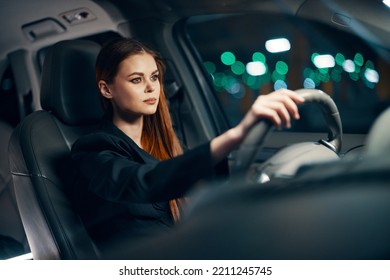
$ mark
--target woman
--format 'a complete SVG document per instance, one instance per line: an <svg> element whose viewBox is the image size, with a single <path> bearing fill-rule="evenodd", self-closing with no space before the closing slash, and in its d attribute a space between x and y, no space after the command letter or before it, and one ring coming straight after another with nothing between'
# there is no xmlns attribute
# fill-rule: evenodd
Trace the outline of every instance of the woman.
<svg viewBox="0 0 390 280"><path fill-rule="evenodd" d="M291 118L299 119L297 105L304 100L292 91L283 90L259 97L241 122L235 127L216 137L209 142L183 154L183 151L173 129L162 84L164 69L163 61L157 53L135 40L123 38L112 41L103 47L96 61L96 77L106 114L100 130L79 139L72 148L72 158L77 169L77 174L73 196L89 232L98 244L120 236L128 238L144 237L170 229L179 218L184 196L197 181L213 177L217 165L223 163L227 155L238 147L251 127L261 118L269 119L278 127L284 125L289 127Z"/></svg>

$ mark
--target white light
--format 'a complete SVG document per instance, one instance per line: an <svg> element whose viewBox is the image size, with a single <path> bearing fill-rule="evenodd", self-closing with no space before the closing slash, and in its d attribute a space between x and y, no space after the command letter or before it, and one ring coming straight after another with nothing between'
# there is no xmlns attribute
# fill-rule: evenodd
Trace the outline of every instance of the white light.
<svg viewBox="0 0 390 280"><path fill-rule="evenodd" d="M349 59L347 61L346 59L343 65L343 68L346 72L351 73L353 73L355 70L355 65L353 61Z"/></svg>
<svg viewBox="0 0 390 280"><path fill-rule="evenodd" d="M390 0L383 0L382 2L388 7L390 7Z"/></svg>
<svg viewBox="0 0 390 280"><path fill-rule="evenodd" d="M317 68L330 68L335 66L335 60L333 56L328 54L326 55L318 55L315 57L313 62Z"/></svg>
<svg viewBox="0 0 390 280"><path fill-rule="evenodd" d="M249 75L254 76L259 76L265 74L267 70L265 65L264 63L259 61L254 61L256 62L249 62L246 66L246 71L247 71Z"/></svg>
<svg viewBox="0 0 390 280"><path fill-rule="evenodd" d="M374 83L378 83L379 81L379 73L376 71L372 69L367 69L365 72L365 77L369 82Z"/></svg>
<svg viewBox="0 0 390 280"><path fill-rule="evenodd" d="M278 39L274 39L266 41L265 46L268 52L275 53L282 52L290 50L291 46L291 45L288 39L284 38L280 38Z"/></svg>

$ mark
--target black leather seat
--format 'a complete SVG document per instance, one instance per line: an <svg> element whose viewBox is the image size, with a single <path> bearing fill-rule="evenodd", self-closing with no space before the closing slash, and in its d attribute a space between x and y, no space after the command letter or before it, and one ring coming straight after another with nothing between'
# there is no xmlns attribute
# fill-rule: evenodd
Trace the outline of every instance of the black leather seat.
<svg viewBox="0 0 390 280"><path fill-rule="evenodd" d="M383 156L390 153L390 135L388 132L388 126L390 122L390 107L383 111L374 124L371 128L367 138L367 143L365 152L367 156Z"/></svg>
<svg viewBox="0 0 390 280"><path fill-rule="evenodd" d="M66 180L69 176L68 156L72 145L78 137L93 130L97 121L101 119L102 111L94 76L94 68L96 57L100 49L100 45L90 41L80 41L62 41L52 46L46 54L42 72L41 89L41 105L43 109L32 113L20 122L11 137L9 149L10 166L13 184L20 213L31 250L34 259L95 259L99 258L97 250L90 238L77 214L73 211L72 206L66 195Z"/></svg>
<svg viewBox="0 0 390 280"><path fill-rule="evenodd" d="M8 145L13 129L11 125L4 121L0 120L0 259L5 259L29 252L27 241L19 214L16 204L14 193L11 187L11 175L9 171L8 156Z"/></svg>

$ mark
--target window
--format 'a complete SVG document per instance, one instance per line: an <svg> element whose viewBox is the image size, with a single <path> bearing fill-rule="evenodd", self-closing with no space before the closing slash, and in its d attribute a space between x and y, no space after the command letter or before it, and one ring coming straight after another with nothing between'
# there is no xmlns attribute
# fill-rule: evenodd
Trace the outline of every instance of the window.
<svg viewBox="0 0 390 280"><path fill-rule="evenodd" d="M19 112L18 102L15 81L12 72L11 67L7 67L3 74L1 78L0 89L0 120L8 123L12 125L12 126L16 126L20 119Z"/></svg>
<svg viewBox="0 0 390 280"><path fill-rule="evenodd" d="M390 99L389 83L385 77L389 76L390 66L387 61L381 58L378 52L355 35L312 21L303 21L290 16L257 14L255 15L228 15L220 17L199 16L189 19L187 29L191 39L199 54L228 119L232 127L241 119L258 94L264 94L283 87L291 89L308 88L320 89L332 96L339 109L345 133L366 133L377 116L389 103ZM301 112L301 121L294 123L292 131L321 132L326 130L325 122L315 106L303 106Z"/></svg>

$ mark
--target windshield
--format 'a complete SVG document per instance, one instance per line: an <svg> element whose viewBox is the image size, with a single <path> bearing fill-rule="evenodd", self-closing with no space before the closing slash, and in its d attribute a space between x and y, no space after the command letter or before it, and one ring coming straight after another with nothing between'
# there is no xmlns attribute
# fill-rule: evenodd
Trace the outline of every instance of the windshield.
<svg viewBox="0 0 390 280"><path fill-rule="evenodd" d="M191 18L186 25L189 35L200 56L228 120L231 126L235 125L243 116L257 96L283 87L291 89L308 88L320 89L332 96L339 109L345 133L366 133L377 116L389 103L390 98L388 77L390 69L389 62L382 58L382 50L375 49L354 35L313 21L303 21L290 16L249 14L217 17L200 16ZM320 132L327 130L322 116L314 106L303 106L301 112L301 121L293 124L293 131Z"/></svg>

